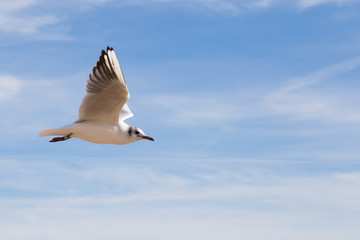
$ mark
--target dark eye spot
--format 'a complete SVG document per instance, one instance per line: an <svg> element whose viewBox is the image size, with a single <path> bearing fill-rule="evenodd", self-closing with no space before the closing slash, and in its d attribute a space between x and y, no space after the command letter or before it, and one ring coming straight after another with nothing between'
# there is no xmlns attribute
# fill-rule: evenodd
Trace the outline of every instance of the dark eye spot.
<svg viewBox="0 0 360 240"><path fill-rule="evenodd" d="M128 131L128 134L131 135L132 135L132 131L133 131L131 127L130 127Z"/></svg>
<svg viewBox="0 0 360 240"><path fill-rule="evenodd" d="M136 129L135 134L139 134L139 131L137 130Z"/></svg>

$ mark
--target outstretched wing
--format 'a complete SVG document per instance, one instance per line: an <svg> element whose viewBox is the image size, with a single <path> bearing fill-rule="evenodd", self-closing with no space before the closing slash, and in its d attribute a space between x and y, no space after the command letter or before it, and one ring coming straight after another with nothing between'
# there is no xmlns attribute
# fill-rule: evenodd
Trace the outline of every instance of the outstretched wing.
<svg viewBox="0 0 360 240"><path fill-rule="evenodd" d="M78 121L94 120L113 124L117 124L119 121L119 115L121 110L129 98L129 93L119 64L113 49L108 47L106 53L103 49L99 60L94 68L87 81L87 93L83 100L79 110L79 117Z"/></svg>

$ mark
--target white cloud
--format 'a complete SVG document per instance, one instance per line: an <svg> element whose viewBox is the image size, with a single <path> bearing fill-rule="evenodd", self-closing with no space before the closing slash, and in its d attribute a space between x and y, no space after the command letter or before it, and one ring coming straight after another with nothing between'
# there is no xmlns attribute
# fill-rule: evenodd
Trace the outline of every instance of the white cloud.
<svg viewBox="0 0 360 240"><path fill-rule="evenodd" d="M320 5L327 4L332 4L343 5L351 3L357 3L360 1L356 0L299 0L299 6L303 9L304 9Z"/></svg>
<svg viewBox="0 0 360 240"><path fill-rule="evenodd" d="M360 57L355 57L323 68L305 76L293 79L288 81L288 85L282 88L278 91L272 94L275 95L280 94L278 95L289 93L318 83L320 82L347 72L359 67L360 65Z"/></svg>
<svg viewBox="0 0 360 240"><path fill-rule="evenodd" d="M193 1L183 0L142 0L132 1L126 0L122 1L108 0L86 0L64 1L57 3L44 0L1 0L0 19L0 31L7 33L15 33L29 36L30 35L38 39L53 40L67 40L72 39L60 28L53 30L54 26L59 27L65 19L70 18L71 12L76 13L90 9L105 4L112 4L119 7L128 5L143 6L150 6L154 7L171 5L174 6L181 6L192 9L208 10L217 13L223 13L235 15L259 9L267 9L279 6L298 7L296 8L305 9L320 5L334 3L340 5L344 5L359 2L355 0L298 0L294 1L282 0L258 0L254 1L250 0L237 1L233 0L197 0ZM45 10L37 10L36 13L30 10L39 8ZM69 11L69 5L74 6ZM64 9L61 11L58 9Z"/></svg>
<svg viewBox="0 0 360 240"><path fill-rule="evenodd" d="M5 17L0 21L0 30L4 32L14 33L27 34L34 34L39 33L41 27L42 27L54 24L59 22L58 18L54 16L43 16L23 17L19 17L8 14L8 15L3 16Z"/></svg>
<svg viewBox="0 0 360 240"><path fill-rule="evenodd" d="M239 1L233 0L196 0L192 1L184 0L152 0L150 2L157 3L168 3L190 5L197 6L201 6L215 12L229 12L234 14L238 14L246 11L250 11L258 9L266 9L279 6L295 7L303 10L309 8L321 5L330 4L344 5L354 3L358 3L358 0L243 0ZM150 4L149 1L139 0L134 2L139 5L144 4ZM127 2L128 4L132 4L131 2Z"/></svg>
<svg viewBox="0 0 360 240"><path fill-rule="evenodd" d="M269 8L277 6L296 6L302 9L310 8L315 6L327 4L332 4L343 5L353 3L358 3L358 0L243 0L239 1L233 0L196 0L192 1L186 0L152 0L152 2L157 3L171 3L188 4L201 5L210 9L217 12L230 11L235 13L239 13L246 10L250 10L258 8L261 9ZM150 1L143 1L139 0L134 2L138 4L145 4Z"/></svg>
<svg viewBox="0 0 360 240"><path fill-rule="evenodd" d="M16 78L10 75L0 75L0 103L3 101L8 99L14 96L19 93L20 90L22 85L22 82Z"/></svg>
<svg viewBox="0 0 360 240"><path fill-rule="evenodd" d="M252 8L269 8L279 6L284 6L297 7L303 10L317 6L331 4L335 4L340 6L355 3L359 3L359 1L357 0L260 0L256 1L251 1L244 6L248 6Z"/></svg>
<svg viewBox="0 0 360 240"><path fill-rule="evenodd" d="M312 86L329 79L335 78L342 74L357 68L360 66L360 57L356 57L324 68L314 72L306 76L292 79L288 81L286 85L278 90L269 94L264 98L263 103L267 108L281 115L291 115L299 119L312 119L329 122L343 122L360 121L360 110L357 103L359 99L357 94L356 94L350 90L346 93L340 92L335 92L329 93L318 90L307 90Z"/></svg>
<svg viewBox="0 0 360 240"><path fill-rule="evenodd" d="M8 12L17 11L33 5L39 2L39 0L0 0L1 5L2 7L0 10L1 13L5 13Z"/></svg>
<svg viewBox="0 0 360 240"><path fill-rule="evenodd" d="M114 213L107 215L108 212L94 210L87 214L80 215L70 209L61 209L64 213L60 215L55 212L54 208L49 210L48 215L36 214L35 210L24 212L28 218L24 221L3 223L2 236L15 240L33 240L43 236L48 239L53 240L70 239L68 240L83 239L91 240L100 239L126 239L141 240L145 239L164 240L172 239L177 240L196 240L200 239L215 240L225 239L232 240L238 240L240 235L243 239L251 240L266 239L273 240L292 239L296 240L309 239L319 239L336 240L340 236L348 240L356 240L358 233L356 225L360 223L355 219L351 221L338 215L343 224L337 225L331 221L331 215L319 216L314 216L301 213L296 213L291 217L287 214L269 212L261 214L252 214L245 211L241 217L227 216L220 213L218 217L196 217L183 216L175 209L158 210L157 213L150 214L146 212L142 212L142 217L138 216L138 212L143 210L140 205L138 210L131 208L135 214L124 214L121 207L114 209ZM204 207L200 207L203 211L204 216L214 215L214 209L208 208L206 213ZM195 207L191 209L188 205L177 208L187 212L191 210L197 211ZM57 202L52 202L53 206L57 206Z"/></svg>
<svg viewBox="0 0 360 240"><path fill-rule="evenodd" d="M304 76L298 77L285 81L282 87L271 87L254 89L219 91L214 91L210 93L195 92L189 93L163 94L157 93L152 96L147 96L143 103L145 105L151 105L158 109L157 116L168 124L180 126L185 125L223 127L240 121L251 120L262 120L266 122L267 119L277 118L281 118L280 122L295 120L302 120L329 123L357 123L360 119L360 111L358 103L360 99L355 86L351 88L342 87L341 81L345 81L342 77L342 75L360 67L360 57L356 57L323 68ZM328 80L332 80L330 84Z"/></svg>
<svg viewBox="0 0 360 240"><path fill-rule="evenodd" d="M225 121L239 120L246 115L246 109L241 106L238 101L231 101L229 97L222 93L207 94L197 93L192 94L168 94L162 95L158 94L153 97L148 99L151 103L172 111L164 120L169 123L176 124L194 125L205 124L210 121L214 124Z"/></svg>
<svg viewBox="0 0 360 240"><path fill-rule="evenodd" d="M347 239L356 239L359 219L353 216L360 210L359 175L356 166L348 166L354 170L313 173L291 172L298 166L282 161L265 161L258 165L256 159L243 161L203 160L179 161L167 159L152 162L137 160L135 165L133 160L126 161L117 159L59 159L55 157L50 160L42 159L0 160L1 182L0 188L13 193L13 197L0 199L0 203L2 234L2 238L18 240L22 239L33 240L45 235L47 239L97 239L105 237L131 239L209 239L237 239L240 232L245 239L295 239L314 238L339 239L339 234ZM302 167L324 166L325 162L315 163L301 163ZM33 192L37 197L25 197Z"/></svg>
<svg viewBox="0 0 360 240"><path fill-rule="evenodd" d="M20 139L25 140L29 138L33 139L42 128L51 127L52 124L61 126L71 122L77 118L77 114L78 106L74 106L72 94L74 90L72 88L68 89L60 83L62 81L20 79L12 75L0 75L0 112L4 113L0 119L0 124L2 127L2 132L3 136L12 136L9 138L3 139L3 141L17 141ZM81 99L78 99L78 103L80 104ZM74 118L69 120L69 116ZM65 79L71 79L70 76ZM78 79L78 76L73 77Z"/></svg>
<svg viewBox="0 0 360 240"><path fill-rule="evenodd" d="M42 28L56 24L60 22L60 19L54 15L48 13L42 14L31 13L27 10L34 8L37 8L41 6L41 4L46 4L46 1L36 0L0 0L1 7L0 12L0 31L8 33L16 33L26 35L38 35L37 38L50 38L45 35ZM40 32L43 33L39 36Z"/></svg>

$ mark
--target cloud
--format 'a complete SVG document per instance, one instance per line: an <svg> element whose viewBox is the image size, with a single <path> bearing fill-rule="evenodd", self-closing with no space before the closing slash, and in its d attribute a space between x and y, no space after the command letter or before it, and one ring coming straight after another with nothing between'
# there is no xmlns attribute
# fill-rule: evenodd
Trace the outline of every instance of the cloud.
<svg viewBox="0 0 360 240"><path fill-rule="evenodd" d="M289 80L287 85L279 90L272 94L276 95L278 94L280 95L296 91L309 86L316 84L320 82L347 72L357 68L360 66L360 57L356 57L325 67L310 74L305 76L296 78Z"/></svg>
<svg viewBox="0 0 360 240"><path fill-rule="evenodd" d="M170 110L170 115L166 116L164 120L169 123L177 125L178 124L192 125L205 124L210 121L214 124L216 124L220 122L238 120L245 116L246 111L237 101L235 102L231 101L224 93L204 94L200 93L184 94L158 94L149 99L151 103L160 107Z"/></svg>
<svg viewBox="0 0 360 240"><path fill-rule="evenodd" d="M293 0L295 1L289 0L244 0L240 1L232 0L197 0L193 1L183 0L153 0L150 2L157 3L162 3L185 4L201 5L215 12L229 12L240 13L244 11L252 10L257 9L265 9L278 6L282 6L299 7L303 9L309 8L320 5L331 4L344 5L359 2L356 0ZM134 2L137 4L144 4L150 1L143 1L139 0Z"/></svg>
<svg viewBox="0 0 360 240"><path fill-rule="evenodd" d="M200 6L206 8L211 11L220 13L224 12L231 13L236 15L245 12L262 9L269 9L275 7L293 7L298 8L302 10L316 6L330 4L345 5L359 2L356 0L293 0L295 1L289 0L244 0L240 1L232 0L197 0L193 1L183 0L152 0L151 2L155 4L164 3L180 4L185 5ZM150 3L148 1L139 0L135 3L139 5Z"/></svg>
<svg viewBox="0 0 360 240"><path fill-rule="evenodd" d="M338 5L346 5L358 2L354 0L298 0L294 1L282 0L258 0L254 1L250 0L237 1L233 0L197 0L193 1L183 0L141 0L133 1L125 0L121 1L107 0L86 0L64 1L57 3L44 0L1 0L0 19L0 32L11 34L18 34L26 36L31 36L35 39L48 40L70 40L71 38L68 34L68 30L63 23L65 19L71 19L72 15L81 13L105 4L120 7L127 6L152 7L156 8L160 6L163 7L173 6L196 10L207 11L215 13L225 13L235 16L245 12L250 12L262 9L270 9L279 6L293 7L303 9L321 5L334 3ZM68 8L70 4L73 8Z"/></svg>
<svg viewBox="0 0 360 240"><path fill-rule="evenodd" d="M356 0L299 0L299 1L298 5L303 9L314 7L320 5L328 4L332 4L343 5L353 3L358 3L358 1Z"/></svg>
<svg viewBox="0 0 360 240"><path fill-rule="evenodd" d="M0 124L2 127L2 132L3 136L12 136L9 138L3 139L3 141L11 142L11 141L25 140L29 138L33 139L38 133L42 129L53 124L61 126L69 122L69 115L76 120L77 106L73 105L72 99L73 93L73 89L68 89L58 81L51 80L21 79L13 75L0 75L0 111L4 113L0 119ZM66 77L67 80L73 77ZM78 78L76 75L72 78Z"/></svg>
<svg viewBox="0 0 360 240"><path fill-rule="evenodd" d="M238 239L239 232L247 239L262 239L268 235L273 239L279 239L279 234L285 239L303 239L307 236L322 238L326 235L329 240L338 239L339 234L350 239L356 239L359 220L354 217L360 208L360 196L358 192L359 174L356 164L350 164L348 171L339 171L333 168L324 169L325 162L313 162L301 163L301 169L321 167L324 171L318 172L299 171L298 165L284 161L264 161L250 160L226 161L226 159L177 159L159 159L154 161L117 159L70 159L53 157L51 160L27 157L22 159L4 159L0 161L1 180L0 190L11 193L11 197L1 198L0 203L2 236L7 239L37 239L41 236L45 236L49 239L96 239L103 237L141 239L198 239L206 235L206 239Z"/></svg>
<svg viewBox="0 0 360 240"><path fill-rule="evenodd" d="M258 8L259 9L263 8L264 9L280 6L286 6L295 7L300 9L303 10L314 7L318 6L323 5L335 4L339 6L346 5L354 3L358 3L358 1L356 0L260 0L256 1L252 1L248 3L244 3L246 4L244 5L254 9Z"/></svg>
<svg viewBox="0 0 360 240"><path fill-rule="evenodd" d="M43 27L52 25L60 22L59 18L53 15L45 14L34 14L29 13L28 9L34 8L39 6L45 2L37 0L17 0L11 1L3 0L1 1L0 18L0 31L8 33L17 33L26 35L39 33Z"/></svg>
<svg viewBox="0 0 360 240"><path fill-rule="evenodd" d="M39 33L42 27L55 24L59 22L58 18L54 16L43 16L23 17L19 17L8 14L9 15L5 15L2 21L0 21L0 30L4 32L13 33L18 33L27 35L30 34L34 34Z"/></svg>
<svg viewBox="0 0 360 240"><path fill-rule="evenodd" d="M22 86L22 82L13 76L9 75L0 75L0 103L18 94Z"/></svg>
<svg viewBox="0 0 360 240"><path fill-rule="evenodd" d="M326 80L333 79L344 73L348 72L359 67L360 65L360 57L356 57L351 59L325 67L306 76L296 78L289 80L285 86L265 96L263 103L267 108L281 115L291 115L299 119L313 119L322 121L339 122L345 122L360 121L360 112L357 104L358 100L358 96L350 91L347 93L336 92L328 93L317 90L307 90L312 86L319 84ZM338 79L337 81L342 81Z"/></svg>
<svg viewBox="0 0 360 240"><path fill-rule="evenodd" d="M358 106L359 98L355 87L353 89L342 87L340 83L344 81L342 76L346 73L359 68L360 64L360 57L355 57L323 68L304 76L293 78L283 82L282 86L260 87L256 89L232 90L223 90L208 92L189 92L169 94L165 94L157 93L146 97L142 104L146 106L151 106L157 110L156 114L161 120L167 124L177 126L188 126L225 127L229 125L233 126L240 122L249 121L263 121L265 124L267 120L278 118L280 122L302 121L330 123L357 123L360 119L360 111ZM142 111L148 111L146 108Z"/></svg>

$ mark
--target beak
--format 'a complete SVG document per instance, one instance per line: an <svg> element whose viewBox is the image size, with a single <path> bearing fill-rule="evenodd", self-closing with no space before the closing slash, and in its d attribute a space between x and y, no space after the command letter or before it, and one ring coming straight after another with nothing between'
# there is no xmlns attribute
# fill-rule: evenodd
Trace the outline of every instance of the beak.
<svg viewBox="0 0 360 240"><path fill-rule="evenodd" d="M154 141L154 139L148 136L143 136L142 138L147 140Z"/></svg>

